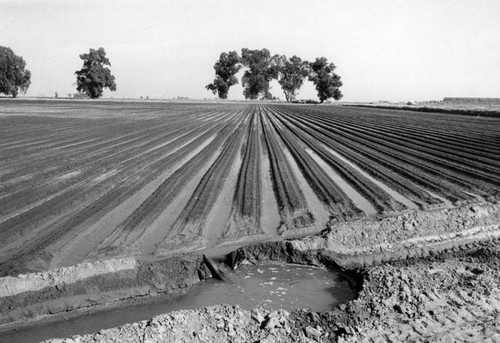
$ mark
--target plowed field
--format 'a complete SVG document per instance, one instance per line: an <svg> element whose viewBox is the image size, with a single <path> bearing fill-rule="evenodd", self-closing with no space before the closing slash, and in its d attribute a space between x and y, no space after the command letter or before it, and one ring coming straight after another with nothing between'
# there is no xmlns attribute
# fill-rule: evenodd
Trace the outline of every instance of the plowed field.
<svg viewBox="0 0 500 343"><path fill-rule="evenodd" d="M0 102L0 276L70 265L89 259L131 255L145 259L242 242L271 240L320 232L327 226L368 216L388 216L402 211L444 208L500 199L500 118L440 113L430 113L354 107L245 103L195 103L31 101L7 101Z"/></svg>

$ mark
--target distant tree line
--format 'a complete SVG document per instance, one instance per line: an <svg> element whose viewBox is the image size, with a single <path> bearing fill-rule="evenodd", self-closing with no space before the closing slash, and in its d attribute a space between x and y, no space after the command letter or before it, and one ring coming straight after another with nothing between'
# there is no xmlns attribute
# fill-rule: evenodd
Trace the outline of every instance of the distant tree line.
<svg viewBox="0 0 500 343"><path fill-rule="evenodd" d="M283 90L287 101L293 101L301 87L305 79L314 82L320 103L331 98L338 100L342 98L342 94L339 88L342 86L341 78L335 72L335 65L323 57L318 58L313 62L304 61L296 55L289 58L284 55L271 55L268 49L252 50L243 47L240 55L235 51L221 53L219 58L214 65L215 75L214 81L205 87L222 99L227 98L230 87L238 83L236 75L243 67L244 71L242 78L243 92L246 99L274 99L270 91L270 83L273 79L277 80ZM111 64L103 47L79 55L83 62L82 68L75 72L78 95L93 98L101 97L105 88L116 91L115 77L111 73L110 68ZM16 97L20 92L25 93L30 85L31 72L25 68L26 64L23 58L14 54L10 48L0 46L0 93Z"/></svg>
<svg viewBox="0 0 500 343"><path fill-rule="evenodd" d="M339 88L342 86L341 77L335 73L336 66L324 57L316 58L315 62L308 62L295 55L289 58L284 55L271 55L268 49L252 50L243 47L240 57L236 51L223 52L214 65L215 75L214 81L206 86L206 89L211 91L223 100L227 98L230 87L238 83L236 75L241 69L246 68L242 77L243 93L246 99L273 99L270 89L270 81L276 79L280 85L288 102L295 100L297 94L306 78L314 83L321 104L330 97L336 100L342 99L342 94Z"/></svg>

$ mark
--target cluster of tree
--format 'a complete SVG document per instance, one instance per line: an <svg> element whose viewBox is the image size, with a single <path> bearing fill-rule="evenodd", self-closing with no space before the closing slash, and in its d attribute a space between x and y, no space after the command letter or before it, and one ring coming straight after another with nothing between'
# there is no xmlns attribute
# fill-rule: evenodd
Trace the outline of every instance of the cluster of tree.
<svg viewBox="0 0 500 343"><path fill-rule="evenodd" d="M106 56L105 50L102 47L98 49L90 49L88 53L79 55L84 62L82 69L75 72L77 79L77 90L80 94L85 95L91 98L98 98L102 96L104 88L108 88L112 91L116 91L115 77L111 74L110 69L105 66L111 66L109 59ZM0 46L0 92L8 96L18 97L19 92L26 93L31 81L31 74L29 70L25 69L26 64L23 58L14 54L11 48ZM57 91L55 96L58 97Z"/></svg>
<svg viewBox="0 0 500 343"><path fill-rule="evenodd" d="M238 83L236 75L244 66L245 71L242 77L243 93L246 99L273 99L270 89L271 80L276 79L282 88L287 101L293 101L306 78L314 83L321 103L330 98L338 100L343 96L339 88L342 86L341 78L335 72L335 65L331 63L324 57L318 58L313 62L303 61L300 57L296 56L289 58L283 55L271 55L268 49L254 50L243 48L240 55L235 51L221 53L214 66L216 76L213 82L205 87L223 99L227 98L230 87ZM91 48L88 53L81 54L80 57L83 61L82 69L75 72L77 79L76 83L78 92L91 98L97 98L101 97L105 88L116 91L115 78L107 66L112 66L103 47L96 50ZM26 64L23 58L16 55L10 48L0 46L0 93L15 97L21 92L26 92L30 84L31 72L25 69Z"/></svg>
<svg viewBox="0 0 500 343"><path fill-rule="evenodd" d="M314 62L303 61L299 56L288 58L284 55L272 55L267 49L255 50L243 48L240 57L236 51L222 52L214 67L216 75L214 81L206 86L206 89L211 91L222 99L226 100L230 87L238 83L236 75L242 67L246 68L242 77L243 93L246 99L272 99L273 97L269 90L271 80L276 79L280 85L288 102L293 101L306 78L314 83L321 103L330 98L337 100L343 98L340 89L342 85L340 76L335 73L335 65L331 63L324 57L317 58Z"/></svg>

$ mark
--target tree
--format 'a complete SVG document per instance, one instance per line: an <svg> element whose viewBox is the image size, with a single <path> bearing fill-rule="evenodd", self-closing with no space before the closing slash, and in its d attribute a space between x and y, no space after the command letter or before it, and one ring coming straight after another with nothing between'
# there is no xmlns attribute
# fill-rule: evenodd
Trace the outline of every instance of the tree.
<svg viewBox="0 0 500 343"><path fill-rule="evenodd" d="M14 54L11 48L0 46L0 92L8 96L11 95L15 98L21 92L25 94L30 85L31 72L25 69L26 64L23 58Z"/></svg>
<svg viewBox="0 0 500 343"><path fill-rule="evenodd" d="M328 60L324 57L316 58L315 62L310 62L309 65L311 69L311 73L308 79L315 84L319 99L321 103L328 99L333 97L335 100L339 100L343 96L339 88L342 86L341 77L334 73L336 66L332 63L328 63Z"/></svg>
<svg viewBox="0 0 500 343"><path fill-rule="evenodd" d="M287 102L293 101L298 91L302 85L304 80L309 74L310 70L309 67L309 63L306 61L302 61L300 57L294 56L289 59L284 55L279 58L278 69L278 82L281 86L285 95Z"/></svg>
<svg viewBox="0 0 500 343"><path fill-rule="evenodd" d="M80 57L84 62L81 70L74 72L77 76L77 91L85 93L91 98L98 98L102 96L104 88L108 88L112 91L116 91L115 77L111 74L110 69L104 66L111 66L110 62L106 55L104 48L101 47L97 50L91 48L88 54L81 54Z"/></svg>
<svg viewBox="0 0 500 343"><path fill-rule="evenodd" d="M216 75L214 81L206 86L206 90L211 90L214 94L218 94L219 98L226 99L229 91L230 87L238 83L238 80L235 75L241 69L240 58L236 51L232 51L228 53L223 52L220 56L218 62L217 60L214 66L215 72Z"/></svg>
<svg viewBox="0 0 500 343"><path fill-rule="evenodd" d="M267 49L255 50L250 50L246 48L242 48L241 60L243 65L248 68L243 75L242 82L244 89L243 95L248 99L257 99L259 95L261 95L266 98L272 97L269 91L270 88L269 83L272 79L278 76L278 55L271 56L269 51Z"/></svg>

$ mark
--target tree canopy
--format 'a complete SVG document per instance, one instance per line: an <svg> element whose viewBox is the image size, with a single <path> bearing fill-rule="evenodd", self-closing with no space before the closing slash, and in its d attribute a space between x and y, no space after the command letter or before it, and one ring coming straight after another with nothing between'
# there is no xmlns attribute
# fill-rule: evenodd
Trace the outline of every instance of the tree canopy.
<svg viewBox="0 0 500 343"><path fill-rule="evenodd" d="M246 99L276 99L270 92L270 81L276 79L280 85L288 102L293 102L306 77L314 83L321 103L330 98L337 100L342 99L342 94L339 88L342 86L341 77L334 72L336 67L324 57L316 58L315 62L308 62L295 55L288 59L285 55L273 55L265 48L252 50L243 47L240 58L235 50L228 53L222 53L214 66L216 75L214 81L206 86L206 89L211 91L222 99L227 98L230 87L238 83L236 75L242 67L246 67L242 77L243 93Z"/></svg>
<svg viewBox="0 0 500 343"><path fill-rule="evenodd" d="M112 91L116 91L115 77L111 74L110 69L105 66L111 66L110 62L106 55L104 48L100 47L98 50L90 49L88 53L81 54L80 57L84 62L81 70L74 72L77 76L77 91L85 93L91 98L98 98L102 96L104 88L108 88Z"/></svg>
<svg viewBox="0 0 500 343"><path fill-rule="evenodd" d="M278 70L278 83L280 84L285 95L286 100L289 102L294 100L296 96L298 91L303 84L304 79L309 75L309 63L306 61L302 61L300 57L294 56L289 59L284 55L279 57Z"/></svg>
<svg viewBox="0 0 500 343"><path fill-rule="evenodd" d="M308 79L315 84L319 99L321 103L328 99L333 97L335 100L339 100L343 96L339 88L342 84L340 76L334 73L336 66L332 63L328 63L327 58L323 57L317 58L314 62L310 62L309 65L311 69L311 73Z"/></svg>
<svg viewBox="0 0 500 343"><path fill-rule="evenodd" d="M214 81L206 86L206 90L211 90L214 94L218 94L219 98L226 99L229 91L230 87L238 83L238 79L235 76L241 68L240 59L236 51L232 51L228 53L223 52L220 56L218 62L217 60L214 66L215 72L216 75Z"/></svg>
<svg viewBox="0 0 500 343"><path fill-rule="evenodd" d="M25 94L31 83L30 78L31 78L31 74L29 70L25 69L26 64L23 58L14 54L11 48L0 46L0 92L8 96L10 95L16 98L20 91Z"/></svg>
<svg viewBox="0 0 500 343"><path fill-rule="evenodd" d="M246 48L242 48L241 59L243 65L248 68L245 72L242 78L242 82L244 89L244 96L248 99L257 99L260 94L265 99L273 97L272 96L269 91L270 87L269 84L271 80L277 77L278 73L278 55L272 56L267 49L255 50L250 50Z"/></svg>

